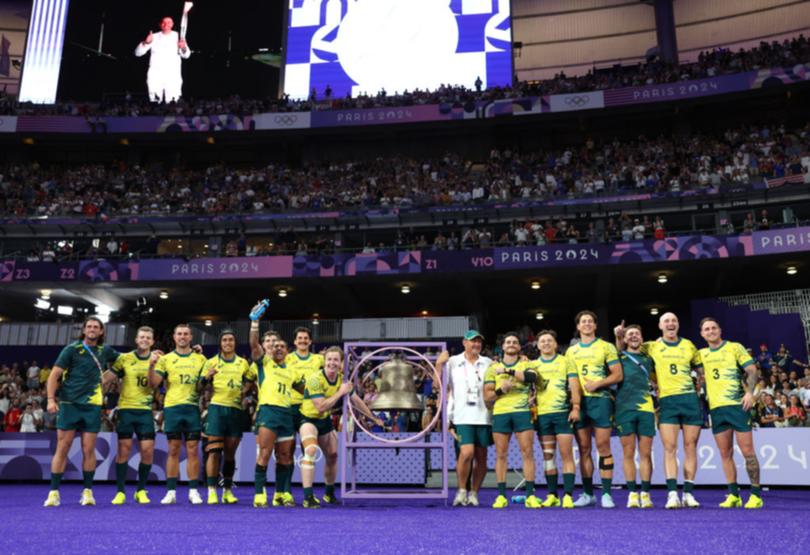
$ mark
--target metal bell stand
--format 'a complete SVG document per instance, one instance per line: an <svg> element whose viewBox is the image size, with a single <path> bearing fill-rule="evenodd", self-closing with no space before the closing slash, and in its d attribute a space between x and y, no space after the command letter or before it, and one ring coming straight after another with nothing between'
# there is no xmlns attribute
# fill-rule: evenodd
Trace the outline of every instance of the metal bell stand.
<svg viewBox="0 0 810 555"><path fill-rule="evenodd" d="M441 377L434 374L434 386L441 385L438 412L431 424L441 421L440 441L431 441L430 434L423 431L406 438L391 440L379 437L363 429L355 417L348 395L344 397L343 406L344 423L341 433L340 450L341 492L342 502L353 499L401 499L418 500L443 499L446 506L449 492L448 472L449 458L449 439L447 407L447 369L445 365ZM359 489L357 485L357 453L358 449L416 449L441 449L442 463L442 488L390 488L378 487ZM350 342L344 344L345 380L354 380L355 386L359 383L359 371L361 363L387 361L392 351L403 353L406 360L423 362L427 358L434 367L438 354L446 349L446 342ZM370 355L365 357L358 355L356 349L371 349ZM359 432L365 432L369 439L359 442L357 436ZM424 352L428 349L436 352L428 357ZM437 376L440 380L440 384L435 383ZM353 426L350 433L350 422Z"/></svg>

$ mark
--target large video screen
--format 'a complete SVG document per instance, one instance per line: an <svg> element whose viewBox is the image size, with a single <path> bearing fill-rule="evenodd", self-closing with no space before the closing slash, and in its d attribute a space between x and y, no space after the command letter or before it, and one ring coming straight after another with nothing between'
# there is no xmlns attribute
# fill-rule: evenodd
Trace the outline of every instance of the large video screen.
<svg viewBox="0 0 810 555"><path fill-rule="evenodd" d="M23 57L25 48L28 25L31 9L32 0L0 0L0 90L9 95L16 96L18 92Z"/></svg>
<svg viewBox="0 0 810 555"><path fill-rule="evenodd" d="M303 99L311 96L313 89L319 98L323 98L328 87L333 97L376 95L384 90L388 94L419 90L436 90L442 85L461 85L475 89L477 80L482 88L510 85L512 80L512 41L510 0L289 0L284 76L284 92L292 98Z"/></svg>

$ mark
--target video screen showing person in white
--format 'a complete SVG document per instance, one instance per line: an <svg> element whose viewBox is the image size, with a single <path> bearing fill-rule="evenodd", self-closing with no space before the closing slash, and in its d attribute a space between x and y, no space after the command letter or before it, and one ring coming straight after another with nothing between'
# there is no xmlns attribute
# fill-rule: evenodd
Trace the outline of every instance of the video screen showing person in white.
<svg viewBox="0 0 810 555"><path fill-rule="evenodd" d="M172 17L164 17L160 24L160 31L156 33L150 31L147 37L135 48L135 56L140 57L151 51L149 68L147 74L147 84L150 101L159 103L165 101L166 103L175 102L180 99L182 92L182 59L189 59L191 52L185 39L180 37L177 32L173 31L174 23Z"/></svg>

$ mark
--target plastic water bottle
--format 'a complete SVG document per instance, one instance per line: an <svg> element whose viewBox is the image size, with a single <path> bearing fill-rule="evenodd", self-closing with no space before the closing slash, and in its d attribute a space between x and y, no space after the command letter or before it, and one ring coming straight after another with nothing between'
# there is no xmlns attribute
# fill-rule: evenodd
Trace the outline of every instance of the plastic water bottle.
<svg viewBox="0 0 810 555"><path fill-rule="evenodd" d="M259 319L264 313L269 306L269 299L263 299L249 315L250 320L255 321Z"/></svg>
<svg viewBox="0 0 810 555"><path fill-rule="evenodd" d="M526 500L526 496L524 495L515 495L511 497L511 502L514 504L524 504Z"/></svg>

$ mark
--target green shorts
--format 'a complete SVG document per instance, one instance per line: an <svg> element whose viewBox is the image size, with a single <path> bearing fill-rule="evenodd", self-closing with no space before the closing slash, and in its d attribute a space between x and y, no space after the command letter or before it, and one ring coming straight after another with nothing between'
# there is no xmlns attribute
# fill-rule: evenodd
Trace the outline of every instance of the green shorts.
<svg viewBox="0 0 810 555"><path fill-rule="evenodd" d="M82 432L99 433L101 426L101 417L102 407L97 405L81 404L60 402L56 426L60 430L70 430Z"/></svg>
<svg viewBox="0 0 810 555"><path fill-rule="evenodd" d="M302 416L301 425L305 423L313 424L316 428L318 436L322 436L331 433L334 429L331 417L324 418L320 419L314 418L309 418L305 416ZM298 429L300 434L300 424Z"/></svg>
<svg viewBox="0 0 810 555"><path fill-rule="evenodd" d="M640 436L655 437L655 418L654 413L644 411L634 410L632 411L623 411L616 414L615 418L617 431L619 436L626 436L634 434Z"/></svg>
<svg viewBox="0 0 810 555"><path fill-rule="evenodd" d="M752 430L752 420L751 413L744 411L741 405L732 405L730 406L724 406L709 410L710 414L713 434L718 434L732 428L735 432L748 432Z"/></svg>
<svg viewBox="0 0 810 555"><path fill-rule="evenodd" d="M257 424L259 428L264 427L276 433L277 441L292 439L294 438L293 419L291 412L289 408L269 405L260 405L256 420Z"/></svg>
<svg viewBox="0 0 810 555"><path fill-rule="evenodd" d="M194 405L176 405L164 408L164 431L167 435L188 434L199 434L202 430L200 414L198 407Z"/></svg>
<svg viewBox="0 0 810 555"><path fill-rule="evenodd" d="M210 437L234 437L241 438L244 427L244 411L240 409L211 404L209 405L205 428L205 434Z"/></svg>
<svg viewBox="0 0 810 555"><path fill-rule="evenodd" d="M303 421L304 417L300 412L301 404L294 404L290 406L290 412L292 416L293 426L294 433L297 433Z"/></svg>
<svg viewBox="0 0 810 555"><path fill-rule="evenodd" d="M574 426L578 429L589 427L602 428L613 428L614 401L608 397L589 397L587 396L582 398L581 415L581 420Z"/></svg>
<svg viewBox="0 0 810 555"><path fill-rule="evenodd" d="M530 410L494 415L492 429L493 433L517 433L533 429Z"/></svg>
<svg viewBox="0 0 810 555"><path fill-rule="evenodd" d="M458 443L461 445L471 444L475 446L488 447L493 444L492 431L492 426L483 425L457 424L456 431L459 438Z"/></svg>
<svg viewBox="0 0 810 555"><path fill-rule="evenodd" d="M686 425L693 426L702 426L704 421L699 399L696 393L688 393L664 397L659 399L659 424L672 424L680 426Z"/></svg>
<svg viewBox="0 0 810 555"><path fill-rule="evenodd" d="M117 412L116 432L120 439L130 439L134 433L139 440L144 440L155 439L155 425L151 409L119 409Z"/></svg>
<svg viewBox="0 0 810 555"><path fill-rule="evenodd" d="M561 434L573 434L573 429L571 424L568 420L568 411L543 414L539 414L536 421L535 426L538 436L549 436Z"/></svg>

